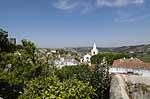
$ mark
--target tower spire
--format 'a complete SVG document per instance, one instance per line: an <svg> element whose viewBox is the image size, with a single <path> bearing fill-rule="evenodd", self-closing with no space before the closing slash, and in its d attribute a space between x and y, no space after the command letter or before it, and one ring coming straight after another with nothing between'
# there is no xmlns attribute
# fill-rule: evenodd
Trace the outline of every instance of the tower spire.
<svg viewBox="0 0 150 99"><path fill-rule="evenodd" d="M96 46L95 42L94 41L93 48L93 49L97 49Z"/></svg>
<svg viewBox="0 0 150 99"><path fill-rule="evenodd" d="M91 51L92 56L95 55L99 54L98 53L98 49L96 47L96 43L94 41L93 48Z"/></svg>

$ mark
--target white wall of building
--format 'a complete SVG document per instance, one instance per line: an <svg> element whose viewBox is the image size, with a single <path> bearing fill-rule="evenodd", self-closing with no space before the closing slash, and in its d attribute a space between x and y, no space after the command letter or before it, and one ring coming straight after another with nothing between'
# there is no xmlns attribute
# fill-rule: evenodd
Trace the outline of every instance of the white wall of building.
<svg viewBox="0 0 150 99"><path fill-rule="evenodd" d="M150 70L134 69L124 68L113 68L115 67L109 69L109 71L110 75L112 73L126 73L131 72L135 74L138 74L145 77L150 77Z"/></svg>
<svg viewBox="0 0 150 99"><path fill-rule="evenodd" d="M90 61L91 55L87 54L85 55L84 56L83 60L86 64L86 62L89 63Z"/></svg>

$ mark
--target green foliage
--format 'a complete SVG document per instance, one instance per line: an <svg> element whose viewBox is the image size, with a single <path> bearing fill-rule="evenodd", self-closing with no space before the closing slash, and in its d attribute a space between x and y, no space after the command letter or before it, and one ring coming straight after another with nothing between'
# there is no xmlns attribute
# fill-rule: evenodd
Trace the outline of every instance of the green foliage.
<svg viewBox="0 0 150 99"><path fill-rule="evenodd" d="M45 76L50 74L51 70L50 65L49 67L46 63L45 64L41 58L42 57L45 55L37 56L39 55L35 54L36 48L32 42L28 41L24 40L26 41L21 42L23 43L21 47L14 53L10 52L11 53L5 52L0 53L0 83L4 84L2 82L6 83L8 84L2 85L6 90L6 86L4 85L7 85L8 88L10 84L10 87L15 85L24 84L25 82L40 76ZM7 94L8 91L7 90L0 92L0 94L4 94L3 95ZM15 96L19 94L15 92L11 92L15 94L13 95L12 93L11 95ZM7 65L9 64L12 66L8 68Z"/></svg>
<svg viewBox="0 0 150 99"><path fill-rule="evenodd" d="M11 84L15 84L20 83L31 78L32 77L31 74L32 76L32 71L34 71L35 67L35 66L31 60L29 60L29 56L26 56L28 55L22 53L22 55L20 56L15 55L12 53L6 53L3 57L3 61L5 61L5 64L2 65L4 66L0 69L4 69L4 70L8 68L4 67L8 64L11 64L11 68L10 68L6 71L4 71L0 73L4 75L1 76L0 75L0 79L4 79L5 80ZM4 72L4 74L2 73Z"/></svg>
<svg viewBox="0 0 150 99"><path fill-rule="evenodd" d="M112 65L114 60L119 59L125 57L130 57L128 55L117 53L100 53L96 55L91 57L91 63L94 64L101 64L101 62L102 64L104 57L107 63L107 65Z"/></svg>
<svg viewBox="0 0 150 99"><path fill-rule="evenodd" d="M104 65L97 65L95 69L91 69L87 66L86 65L72 66L68 66L62 67L62 68L57 70L56 73L56 74L61 81L64 81L72 79L75 77L79 80L85 82L83 83L87 83L88 82L95 90L95 94L92 95L92 99L108 99L109 95L110 78L109 75L108 68L105 63Z"/></svg>
<svg viewBox="0 0 150 99"><path fill-rule="evenodd" d="M2 80L0 80L0 97L2 97L4 99L17 99L18 96L20 91L24 91L22 90L24 86L23 84L12 85Z"/></svg>
<svg viewBox="0 0 150 99"><path fill-rule="evenodd" d="M93 99L108 99L109 97L109 90L111 78L109 76L109 69L107 65L105 64L101 65L96 65L96 67L93 71L92 73L92 77L90 79L90 85L92 85L94 89L96 89L95 93L97 94L95 95L93 95Z"/></svg>
<svg viewBox="0 0 150 99"><path fill-rule="evenodd" d="M26 51L27 54L32 54L33 55L35 51L36 48L33 42L29 41L25 39L23 39L22 42L23 47Z"/></svg>
<svg viewBox="0 0 150 99"><path fill-rule="evenodd" d="M32 80L27 83L27 87L24 91L19 98L20 99L84 99L82 98L86 99L90 99L90 95L94 94L94 90L93 89L88 83L84 83L81 81L79 81L75 79L70 80L62 82L61 82L55 77L50 77L44 78L46 77L42 78L44 77L40 78L38 78L34 80Z"/></svg>
<svg viewBox="0 0 150 99"><path fill-rule="evenodd" d="M46 56L45 53L40 52L32 42L27 40L22 40L22 45L18 45L14 47L17 48L16 52L9 50L12 48L9 43L7 38L8 36L7 32L1 30L0 33L0 87L0 95L7 99L13 98L17 98L22 99L92 99L90 98L95 99L97 98L104 99L108 98L108 89L110 84L110 80L108 76L108 68L105 66L98 66L93 70L84 65L76 66L67 66L57 70L53 65L53 61L55 60L55 56ZM69 54L67 53L69 52L63 50L62 49L59 53L63 55ZM100 63L98 59L97 61L95 62ZM24 92L23 90L24 87Z"/></svg>
<svg viewBox="0 0 150 99"><path fill-rule="evenodd" d="M62 81L68 80L74 78L75 75L77 79L85 82L89 80L90 77L92 72L90 68L87 67L89 66L84 65L80 65L78 66L68 66L62 67L62 68L57 70L56 73L57 77Z"/></svg>
<svg viewBox="0 0 150 99"><path fill-rule="evenodd" d="M8 37L8 32L4 31L5 30L0 29L0 53L3 52L11 52L15 51L15 45L14 45L10 43L9 44Z"/></svg>

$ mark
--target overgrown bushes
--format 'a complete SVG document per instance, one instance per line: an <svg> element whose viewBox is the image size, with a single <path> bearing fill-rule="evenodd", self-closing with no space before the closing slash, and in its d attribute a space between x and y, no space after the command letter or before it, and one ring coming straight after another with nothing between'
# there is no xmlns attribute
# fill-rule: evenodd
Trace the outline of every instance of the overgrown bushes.
<svg viewBox="0 0 150 99"><path fill-rule="evenodd" d="M57 70L56 73L57 77L62 81L64 81L69 80L74 78L74 76L79 80L87 83L87 82L93 87L95 91L93 92L96 94L91 95L91 98L94 99L108 99L109 97L109 93L110 79L108 69L108 67L104 65L103 66L101 65L97 65L95 69L92 69L85 65L82 65L78 66L66 66L62 68Z"/></svg>
<svg viewBox="0 0 150 99"><path fill-rule="evenodd" d="M83 82L76 79L67 80L63 82L60 82L58 78L57 80L57 77L49 77L45 78L41 77L42 78L37 78L28 82L27 81L27 86L26 88L19 98L20 99L90 99L90 95L94 94L94 89L87 83L83 83Z"/></svg>

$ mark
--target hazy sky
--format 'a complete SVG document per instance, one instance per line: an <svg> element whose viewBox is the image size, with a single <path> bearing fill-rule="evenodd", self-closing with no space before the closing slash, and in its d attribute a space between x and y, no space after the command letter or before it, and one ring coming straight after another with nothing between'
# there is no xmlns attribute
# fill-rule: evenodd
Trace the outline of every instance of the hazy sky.
<svg viewBox="0 0 150 99"><path fill-rule="evenodd" d="M25 38L35 42L38 47L67 47L88 46L92 46L94 41L100 47L105 47L127 45L141 44L146 43L150 43L150 0L0 0L0 27L4 29L9 32L9 37L16 37L19 43L21 39Z"/></svg>

